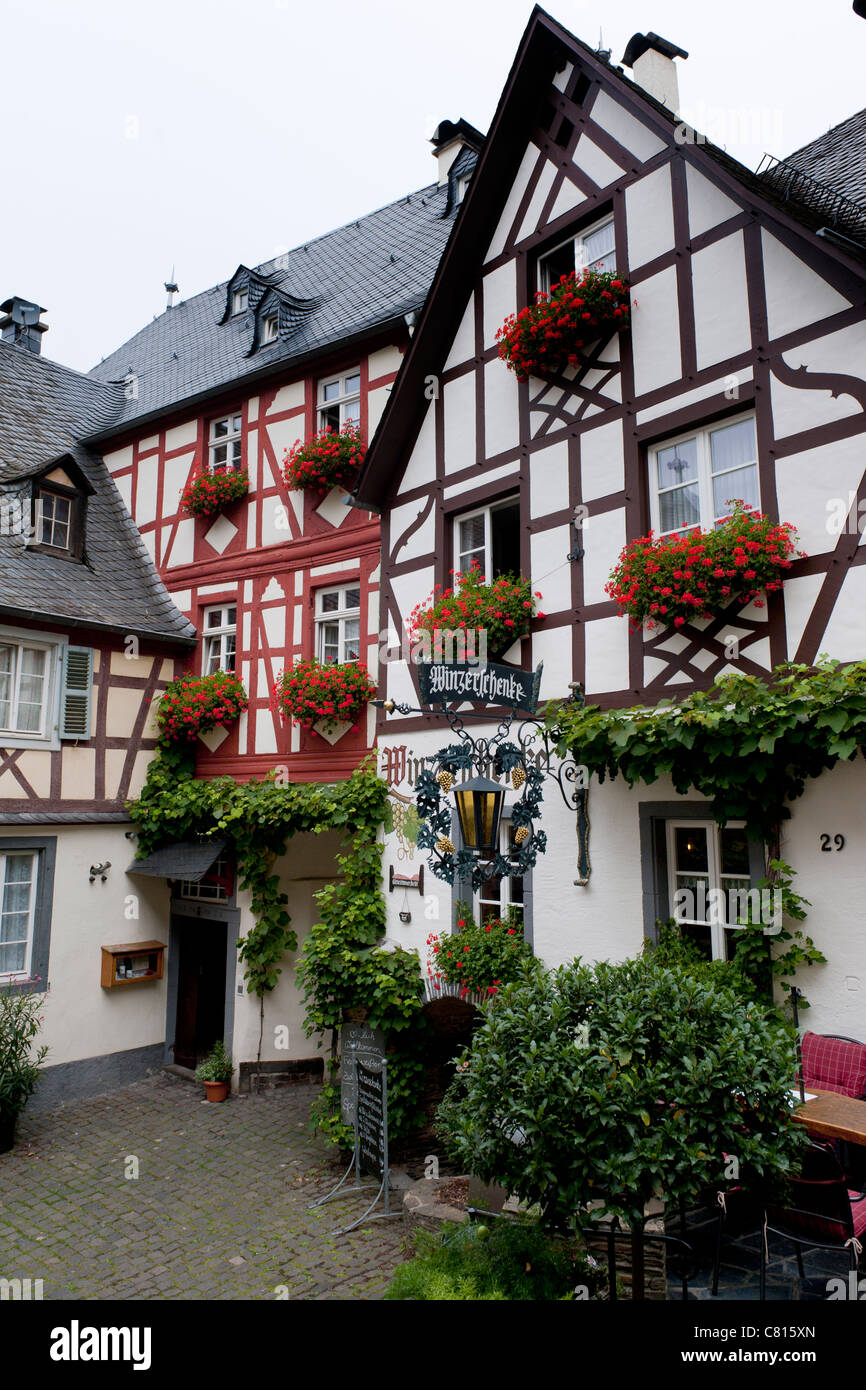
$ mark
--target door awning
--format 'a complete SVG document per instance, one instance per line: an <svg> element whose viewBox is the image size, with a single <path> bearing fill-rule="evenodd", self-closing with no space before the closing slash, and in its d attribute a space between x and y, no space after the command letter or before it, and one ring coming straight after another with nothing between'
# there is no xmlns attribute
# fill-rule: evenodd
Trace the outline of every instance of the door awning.
<svg viewBox="0 0 866 1390"><path fill-rule="evenodd" d="M178 842L164 846L144 858L134 860L126 871L129 875L158 877L196 882L200 881L211 868L226 847L228 842L225 838L216 838L203 842Z"/></svg>

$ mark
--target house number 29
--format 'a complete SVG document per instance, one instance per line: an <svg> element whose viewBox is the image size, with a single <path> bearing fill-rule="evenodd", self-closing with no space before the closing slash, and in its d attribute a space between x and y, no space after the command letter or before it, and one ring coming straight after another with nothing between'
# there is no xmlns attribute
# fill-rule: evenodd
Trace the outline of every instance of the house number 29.
<svg viewBox="0 0 866 1390"><path fill-rule="evenodd" d="M837 834L833 836L827 833L821 833L820 838L822 852L832 852L835 847L835 851L840 851L844 848L845 842L845 837L841 834Z"/></svg>

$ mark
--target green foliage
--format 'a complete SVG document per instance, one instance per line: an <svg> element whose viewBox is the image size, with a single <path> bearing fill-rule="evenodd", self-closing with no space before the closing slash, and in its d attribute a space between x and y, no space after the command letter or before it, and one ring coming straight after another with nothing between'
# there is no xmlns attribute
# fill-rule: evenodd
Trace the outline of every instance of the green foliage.
<svg viewBox="0 0 866 1390"><path fill-rule="evenodd" d="M34 1050L34 1044L41 1022L40 1012L45 998L42 994L30 993L14 982L0 989L0 1115L15 1115L22 1109L38 1084L40 1068L48 1050L44 1045Z"/></svg>
<svg viewBox="0 0 866 1390"><path fill-rule="evenodd" d="M720 677L710 690L693 692L677 702L661 702L658 706L603 711L570 703L548 709L548 723L556 732L560 757L571 753L601 780L621 774L630 786L652 783L667 773L680 794L694 788L711 799L718 823L740 818L765 842L773 842L780 820L791 816L787 803L801 795L807 780L851 757L866 745L866 660L846 665L823 657L816 667L790 664L777 667L767 678L742 674Z"/></svg>
<svg viewBox="0 0 866 1390"><path fill-rule="evenodd" d="M518 913L510 909L506 918L491 918L481 923L475 922L471 904L461 903L456 904L458 933L441 936L431 933L428 937L428 973L434 981L434 988L439 988L441 980L461 986L461 998L470 993L481 993L494 997L502 984L519 977L524 963L533 953L523 937L523 923Z"/></svg>
<svg viewBox="0 0 866 1390"><path fill-rule="evenodd" d="M308 1035L340 1029L346 1009L367 1008L371 1026L383 1028L389 1043L389 1122L395 1137L421 1120L417 1100L422 1073L420 1016L423 982L416 952L385 951L377 945L385 930L385 906L381 891L381 848L376 832L390 817L387 787L372 771L360 769L344 782L332 784L286 783L273 775L262 781L235 782L232 778L195 779L193 753L163 747L150 765L141 798L128 809L139 826L139 857L169 841L228 836L237 854L240 887L250 892L255 925L238 944L248 990L262 998L277 985L285 953L298 947L286 907L288 901L272 868L294 834L336 830L346 838L346 852L336 858L339 878L316 894L320 917L310 933L296 971L306 999L305 1027ZM332 1053L326 1087L318 1105L323 1131L340 1143L339 1095L334 1085L338 1066Z"/></svg>
<svg viewBox="0 0 866 1390"><path fill-rule="evenodd" d="M222 1040L217 1040L214 1045L209 1055L197 1068L195 1072L196 1079L203 1082L229 1082L234 1071L233 1065Z"/></svg>
<svg viewBox="0 0 866 1390"><path fill-rule="evenodd" d="M795 974L802 966L823 963L827 960L811 939L796 927L790 929L790 922L804 920L809 902L793 888L794 869L783 860L770 860L768 876L757 885L762 903L775 906L776 898L764 896L779 893L779 912L769 929L762 909L755 911L756 904L750 902L749 917L737 919L741 928L734 939L734 952L731 961L708 960L693 940L688 938L673 919L659 925L658 942L650 950L658 963L682 966L699 978L726 984L769 1008L774 1007L774 981L785 991L789 991ZM802 1010L810 1007L807 998L801 992L798 1007ZM781 1010L791 1007L787 992L780 1003Z"/></svg>
<svg viewBox="0 0 866 1390"><path fill-rule="evenodd" d="M421 1230L415 1234L416 1257L398 1267L384 1297L389 1300L444 1301L508 1300L513 1301L547 1301L573 1298L575 1286L584 1285L595 1297L604 1280L573 1243L552 1238L535 1221L498 1219L490 1228L465 1222L442 1236Z"/></svg>
<svg viewBox="0 0 866 1390"><path fill-rule="evenodd" d="M650 1197L662 1195L673 1208L725 1179L725 1154L738 1157L741 1184L753 1190L786 1176L797 1164L806 1134L792 1117L788 1094L797 1063L792 1029L715 979L699 978L681 966L666 966L651 956L589 968L578 961L551 974L534 962L520 982L508 985L488 1009L439 1112L443 1135L461 1167L541 1207L546 1224L563 1225L591 1200L601 1199L604 1210L637 1224Z"/></svg>

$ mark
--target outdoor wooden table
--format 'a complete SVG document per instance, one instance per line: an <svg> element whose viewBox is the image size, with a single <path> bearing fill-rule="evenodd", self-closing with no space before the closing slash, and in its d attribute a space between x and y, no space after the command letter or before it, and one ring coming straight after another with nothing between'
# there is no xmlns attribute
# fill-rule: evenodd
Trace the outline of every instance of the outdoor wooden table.
<svg viewBox="0 0 866 1390"><path fill-rule="evenodd" d="M866 1146L866 1102L836 1093L817 1090L811 1087L807 1090L815 1098L807 1100L804 1105L798 1105L794 1113L812 1132L831 1139L843 1140L860 1145Z"/></svg>

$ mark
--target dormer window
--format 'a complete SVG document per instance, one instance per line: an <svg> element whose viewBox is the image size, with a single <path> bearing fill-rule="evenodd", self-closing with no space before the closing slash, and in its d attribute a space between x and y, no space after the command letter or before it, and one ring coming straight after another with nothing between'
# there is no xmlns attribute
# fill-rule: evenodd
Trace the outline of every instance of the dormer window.
<svg viewBox="0 0 866 1390"><path fill-rule="evenodd" d="M456 194L455 203L459 205L465 198L471 178L471 174L459 175L456 181Z"/></svg>
<svg viewBox="0 0 866 1390"><path fill-rule="evenodd" d="M70 550L72 535L72 521L73 499L45 489L40 489L37 498L37 528L36 533L37 543L66 551Z"/></svg>
<svg viewBox="0 0 866 1390"><path fill-rule="evenodd" d="M262 329L261 340L264 345L277 340L278 334L278 317L275 313L266 316L262 323Z"/></svg>
<svg viewBox="0 0 866 1390"><path fill-rule="evenodd" d="M248 305L248 288L245 286L234 291L232 298L232 316L236 316L246 312Z"/></svg>
<svg viewBox="0 0 866 1390"><path fill-rule="evenodd" d="M28 545L62 558L80 560L83 552L85 492L76 487L76 479L66 467L56 467L49 475L44 474L34 482L32 492L32 529Z"/></svg>

